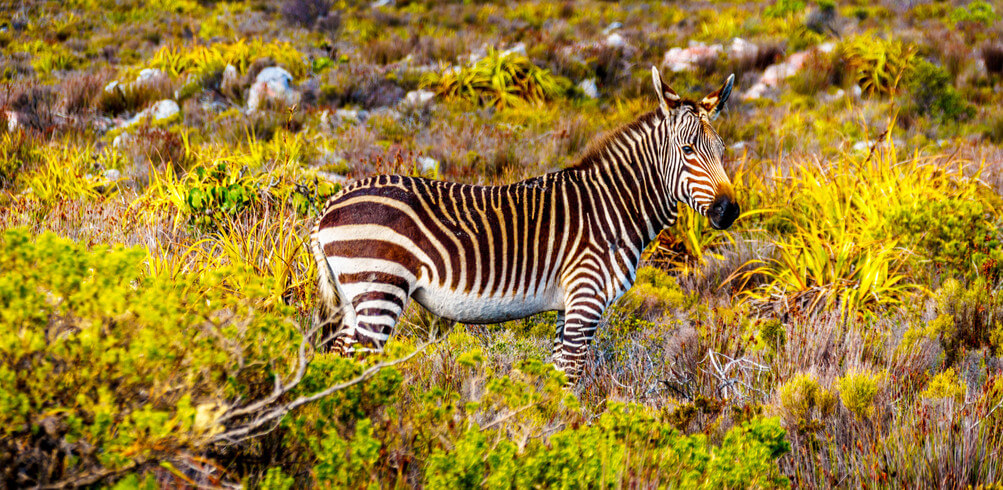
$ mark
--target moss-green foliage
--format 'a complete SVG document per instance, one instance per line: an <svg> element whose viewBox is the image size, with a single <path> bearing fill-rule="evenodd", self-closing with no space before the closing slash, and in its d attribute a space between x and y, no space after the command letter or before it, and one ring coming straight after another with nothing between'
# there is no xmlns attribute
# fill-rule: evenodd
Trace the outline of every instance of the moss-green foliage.
<svg viewBox="0 0 1003 490"><path fill-rule="evenodd" d="M553 75L547 70L537 66L525 56L517 53L507 53L490 49L485 57L471 65L457 69L451 69L439 74L432 74L424 80L423 84L434 89L440 95L460 98L482 105L503 108L523 105L527 102L537 104L563 96L570 87L570 82L562 77Z"/></svg>
<svg viewBox="0 0 1003 490"><path fill-rule="evenodd" d="M981 198L977 184L971 183L946 195L942 195L935 199L924 198L902 203L889 210L891 234L910 238L913 245L923 252L924 259L929 260L939 269L951 276L973 278L980 275L985 275L994 280L998 280L1001 265L997 265L1003 258L1003 234L993 205Z"/></svg>
<svg viewBox="0 0 1003 490"><path fill-rule="evenodd" d="M187 294L179 285L143 274L146 253L143 249L99 247L91 251L81 244L46 233L35 238L22 231L8 231L0 238L0 318L4 326L0 333L0 435L5 444L23 448L13 465L31 464L33 458L45 457L63 469L52 478L66 478L96 470L119 470L205 443L205 438L220 430L214 421L224 400L269 389L270 365L298 346L298 329L288 320L292 309L277 305L261 309L256 303L262 289L261 280L245 282L239 294L230 293L228 285L240 271L225 271L193 279L199 286ZM43 447L60 447L52 455Z"/></svg>
<svg viewBox="0 0 1003 490"><path fill-rule="evenodd" d="M763 16L770 18L782 18L792 14L802 13L806 7L806 3L801 0L778 0L764 10L763 11Z"/></svg>
<svg viewBox="0 0 1003 490"><path fill-rule="evenodd" d="M605 488L657 482L662 485L696 488L775 487L786 486L788 480L778 473L774 460L790 450L777 419L756 419L729 430L719 448L710 444L703 435L684 436L670 424L659 420L640 406L616 404L610 407L596 423L576 428L567 428L552 435L545 441L531 441L523 448L508 440L497 440L492 433L473 429L463 434L453 451L432 454L426 475L426 484L431 488L466 488L484 486L491 488L575 487L587 481L590 486Z"/></svg>
<svg viewBox="0 0 1003 490"><path fill-rule="evenodd" d="M958 6L950 13L949 20L956 26L965 22L980 24L987 27L1000 20L1000 16L995 11L994 6L990 3L981 0L977 0L970 3L966 6Z"/></svg>
<svg viewBox="0 0 1003 490"><path fill-rule="evenodd" d="M919 60L916 64L915 70L909 76L909 89L912 95L913 110L919 115L928 115L937 120L945 122L951 122L970 117L974 114L974 111L954 88L950 75L945 69L924 60Z"/></svg>
<svg viewBox="0 0 1003 490"><path fill-rule="evenodd" d="M620 301L621 307L634 314L641 316L655 312L670 311L680 309L693 302L693 298L689 297L681 291L676 278L665 271L655 267L649 266L638 268L634 285Z"/></svg>

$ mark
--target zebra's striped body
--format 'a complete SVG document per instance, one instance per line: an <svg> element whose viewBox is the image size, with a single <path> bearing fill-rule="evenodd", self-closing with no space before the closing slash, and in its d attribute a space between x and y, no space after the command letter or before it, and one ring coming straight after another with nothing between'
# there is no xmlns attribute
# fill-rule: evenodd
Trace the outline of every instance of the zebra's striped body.
<svg viewBox="0 0 1003 490"><path fill-rule="evenodd" d="M410 298L439 316L467 323L494 323L554 310L560 313L554 345L554 363L575 381L588 345L606 307L631 287L643 249L661 230L675 222L677 202L683 201L711 218L714 226L727 227L739 213L720 162L723 144L708 123L730 93L731 81L699 104L681 101L653 72L662 107L613 133L592 148L576 167L505 186L478 186L399 176L378 176L353 183L330 201L315 230L313 243L321 273L322 319L336 323L335 348L346 351L358 348L381 349Z"/></svg>

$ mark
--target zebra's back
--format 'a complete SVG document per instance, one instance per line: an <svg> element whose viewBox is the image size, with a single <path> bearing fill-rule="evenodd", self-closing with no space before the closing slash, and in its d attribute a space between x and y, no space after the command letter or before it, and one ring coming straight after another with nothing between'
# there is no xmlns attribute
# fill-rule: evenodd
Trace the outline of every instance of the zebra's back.
<svg viewBox="0 0 1003 490"><path fill-rule="evenodd" d="M373 288L394 289L403 304L412 295L420 304L439 316L470 323L504 321L564 307L560 279L565 256L577 240L564 231L569 217L566 196L560 193L556 179L545 176L505 186L479 186L400 176L380 176L356 182L331 201L317 227L315 239L348 296Z"/></svg>

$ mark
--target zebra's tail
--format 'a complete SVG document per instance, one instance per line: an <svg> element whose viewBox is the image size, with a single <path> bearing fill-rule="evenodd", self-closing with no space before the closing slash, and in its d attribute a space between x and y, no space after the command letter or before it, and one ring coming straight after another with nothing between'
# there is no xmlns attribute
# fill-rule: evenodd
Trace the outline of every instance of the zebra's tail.
<svg viewBox="0 0 1003 490"><path fill-rule="evenodd" d="M311 248L317 264L318 276L318 299L314 325L319 326L319 330L313 341L316 348L323 350L337 350L345 348L339 344L343 343L341 331L345 326L345 306L347 302L339 283L321 247L316 231L311 237Z"/></svg>

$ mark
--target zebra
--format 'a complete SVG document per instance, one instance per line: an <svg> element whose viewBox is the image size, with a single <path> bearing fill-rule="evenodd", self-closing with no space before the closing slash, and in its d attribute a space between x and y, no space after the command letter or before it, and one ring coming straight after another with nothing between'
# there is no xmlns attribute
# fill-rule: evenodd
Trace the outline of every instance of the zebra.
<svg viewBox="0 0 1003 490"><path fill-rule="evenodd" d="M509 185L482 186L396 175L379 175L351 183L328 201L310 240L320 273L317 321L331 325L330 348L341 353L382 350L411 297L434 315L464 323L498 323L549 311L558 312L551 360L573 386L580 376L585 355L605 309L632 286L643 250L663 229L676 223L678 203L682 202L708 218L714 229L727 229L741 213L729 178L722 167L724 143L710 123L721 112L733 88L734 76L700 101L684 100L664 82L656 66L651 69L659 107L592 143L574 166Z"/></svg>

